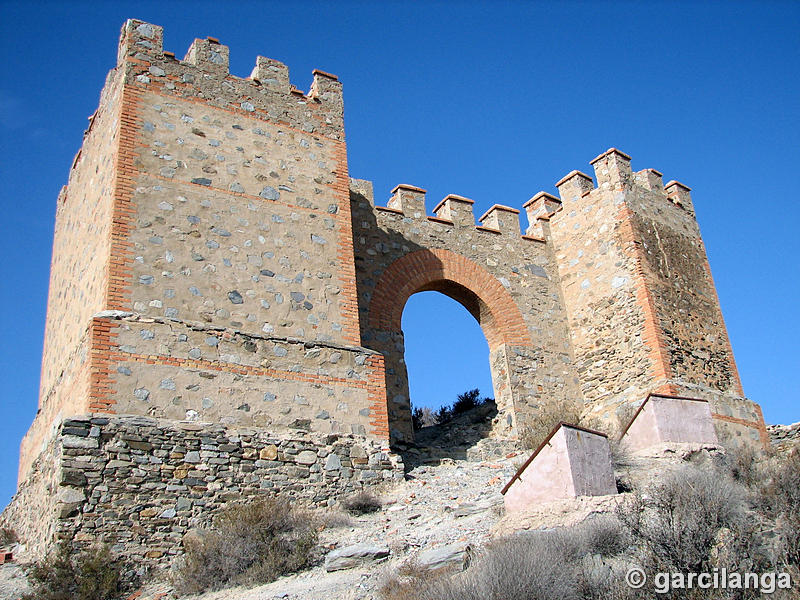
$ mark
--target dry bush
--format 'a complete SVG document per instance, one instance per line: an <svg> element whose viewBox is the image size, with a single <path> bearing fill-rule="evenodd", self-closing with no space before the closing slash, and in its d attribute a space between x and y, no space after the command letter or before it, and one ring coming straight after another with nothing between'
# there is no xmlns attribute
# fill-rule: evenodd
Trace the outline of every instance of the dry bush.
<svg viewBox="0 0 800 600"><path fill-rule="evenodd" d="M386 600L574 600L588 598L621 599L631 597L621 581L621 573L596 566L602 558L615 556L624 550L627 544L625 534L614 518L597 518L574 527L552 531L525 532L496 542L487 547L464 572L429 573L421 569L408 569L385 581L381 588L382 597Z"/></svg>
<svg viewBox="0 0 800 600"><path fill-rule="evenodd" d="M618 517L627 528L638 545L643 549L642 561L656 571L711 572L712 551L719 541L721 530L734 531L739 548L729 546L726 550L731 561L737 562L748 549L753 536L748 526L748 492L744 487L734 481L723 471L686 465L682 469L668 474L645 490L636 493L618 511Z"/></svg>
<svg viewBox="0 0 800 600"><path fill-rule="evenodd" d="M557 424L562 421L574 424L579 424L581 413L581 404L567 400L560 400L543 405L540 410L527 416L524 424L519 431L519 440L524 449L537 449Z"/></svg>
<svg viewBox="0 0 800 600"><path fill-rule="evenodd" d="M414 407L412 410L412 422L414 430L417 431L422 428L432 426L436 424L436 419L432 410L430 407Z"/></svg>
<svg viewBox="0 0 800 600"><path fill-rule="evenodd" d="M750 445L726 448L725 463L730 472L733 479L745 486L750 487L758 487L765 475L766 463L767 456L763 452L759 452Z"/></svg>
<svg viewBox="0 0 800 600"><path fill-rule="evenodd" d="M122 581L122 573L125 566L123 561L114 557L107 546L99 545L83 551L75 552L65 543L58 547L54 554L47 559L26 569L28 580L33 592L23 596L23 600L114 600L123 597L127 590Z"/></svg>
<svg viewBox="0 0 800 600"><path fill-rule="evenodd" d="M185 540L185 556L182 564L176 569L175 586L180 593L192 593L236 585L253 585L270 582L280 576L302 570L310 565L317 541L315 524L309 515L293 510L285 499L264 499L248 503L231 504L223 508L214 519L213 527Z"/></svg>
<svg viewBox="0 0 800 600"><path fill-rule="evenodd" d="M353 515L361 515L373 513L379 511L382 506L381 500L369 492L364 490L342 501L342 507L349 513Z"/></svg>
<svg viewBox="0 0 800 600"><path fill-rule="evenodd" d="M313 518L320 529L333 529L353 526L353 520L349 514L342 510L336 509L326 509L324 510L317 511L313 514Z"/></svg>
<svg viewBox="0 0 800 600"><path fill-rule="evenodd" d="M7 528L0 528L0 547L10 546L18 541L18 538L14 530Z"/></svg>
<svg viewBox="0 0 800 600"><path fill-rule="evenodd" d="M617 515L592 519L574 527L518 534L487 546L464 572L429 573L421 569L407 569L386 580L380 591L384 600L625 600L651 596L654 574L668 572L708 572L724 568L731 571L762 573L781 571L797 573L797 538L800 525L800 451L782 461L771 461L763 467L763 476L750 491L732 477L728 471L712 463L699 466L691 464L667 474L646 489L635 492L627 503L621 505ZM758 590L709 590L696 588L688 590L674 590L659 597L692 600L748 600L760 597ZM624 576L630 566L643 567L650 583L647 589L633 590L626 585ZM755 512L753 498L761 498ZM775 598L790 598L776 593Z"/></svg>
<svg viewBox="0 0 800 600"><path fill-rule="evenodd" d="M775 459L771 460L763 472L765 476L760 481L758 492L760 494L762 511L774 524L775 531L781 537L783 548L783 562L800 567L800 448L796 448L781 460Z"/></svg>

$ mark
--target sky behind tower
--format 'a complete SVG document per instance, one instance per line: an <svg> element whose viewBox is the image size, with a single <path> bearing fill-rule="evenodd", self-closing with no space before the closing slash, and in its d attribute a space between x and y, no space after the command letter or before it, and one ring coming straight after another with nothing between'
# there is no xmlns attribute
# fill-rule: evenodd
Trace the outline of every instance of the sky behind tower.
<svg viewBox="0 0 800 600"><path fill-rule="evenodd" d="M231 73L248 77L259 53L286 63L295 86L308 91L314 67L337 74L343 82L350 176L373 180L377 202L384 205L396 183L408 183L428 189L428 211L449 192L473 198L477 215L496 203L519 207L539 190L556 193L554 183L574 168L591 174L590 159L612 146L632 155L634 171L652 167L690 187L746 395L762 405L767 423L800 421L797 395L800 271L799 203L792 183L800 152L800 2L431 2L427 3L357 2L0 2L0 132L2 191L2 345L0 445L0 506L14 493L19 443L36 413L55 204L108 71L114 66L120 26L129 17L164 26L164 46L181 58L195 37L215 36L231 48ZM432 292L413 296L403 316L413 403L436 406L475 386L491 396L486 343L475 320L453 300Z"/></svg>

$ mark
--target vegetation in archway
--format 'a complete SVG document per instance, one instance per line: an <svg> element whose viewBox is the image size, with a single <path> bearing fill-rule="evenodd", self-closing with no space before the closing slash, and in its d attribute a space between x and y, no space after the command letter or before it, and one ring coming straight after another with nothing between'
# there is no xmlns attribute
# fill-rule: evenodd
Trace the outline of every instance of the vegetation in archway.
<svg viewBox="0 0 800 600"><path fill-rule="evenodd" d="M423 427L445 424L458 416L487 403L494 402L493 398L485 397L481 398L479 388L474 388L458 395L452 405L444 405L435 411L428 407L412 407L412 414L414 429L418 430Z"/></svg>

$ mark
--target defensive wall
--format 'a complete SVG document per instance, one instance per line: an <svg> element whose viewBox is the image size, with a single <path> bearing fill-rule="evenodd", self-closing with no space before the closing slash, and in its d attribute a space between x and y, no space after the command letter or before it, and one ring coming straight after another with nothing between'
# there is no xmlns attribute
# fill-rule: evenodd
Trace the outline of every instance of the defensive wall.
<svg viewBox="0 0 800 600"><path fill-rule="evenodd" d="M385 207L376 202L371 182L349 178L341 84L336 76L316 70L307 94L291 85L286 65L260 56L249 79L228 73L228 48L215 39L195 40L182 61L162 48L162 28L132 19L123 26L116 66L111 72L58 201L38 414L21 447L18 495L2 519L21 518L34 547L44 548L53 535L90 540L94 534L125 541L134 522L139 541L158 540L158 560L177 551L179 535L235 493L291 491L311 502L326 503L344 491L395 477L403 468L390 447L414 442L401 318L407 298L420 291L435 290L459 301L477 320L486 336L498 413L492 426L495 437L514 439L527 419L552 403L574 402L586 413L609 420L654 392L708 399L718 438L724 444L768 442L759 406L744 397L688 189L651 169L632 172L629 156L613 148L592 161L595 178L574 170L556 184L558 196L541 191L522 206L529 224L522 234L518 208L496 204L476 220L471 198L449 194L428 213L424 188L398 184ZM357 469L341 461L350 456L382 467ZM265 447L281 451L272 458L255 458ZM141 484L156 495L146 502L137 490ZM36 524L33 506L50 516ZM326 469L331 454L342 464Z"/></svg>

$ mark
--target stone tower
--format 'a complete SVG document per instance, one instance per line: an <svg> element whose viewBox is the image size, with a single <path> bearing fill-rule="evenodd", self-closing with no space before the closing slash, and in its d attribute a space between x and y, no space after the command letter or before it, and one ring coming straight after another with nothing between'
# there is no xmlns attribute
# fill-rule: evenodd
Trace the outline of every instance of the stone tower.
<svg viewBox="0 0 800 600"><path fill-rule="evenodd" d="M541 192L524 204L529 226L522 236L517 208L494 204L476 223L470 198L449 194L427 215L423 188L398 184L387 206L376 206L371 182L348 178L341 84L334 75L315 70L308 94L292 86L286 65L260 56L249 79L228 73L228 48L215 39L195 40L182 61L163 49L161 27L131 19L123 26L117 59L58 201L38 414L21 446L20 490L8 510L42 549L54 534L88 540L101 534L174 550L181 530L235 493L289 492L322 503L345 490L403 473L389 446L413 441L401 317L406 300L416 292L433 289L456 299L477 319L487 337L496 402L495 436L513 438L526 419L551 403L574 402L605 420L653 392L709 399L720 440L727 443L764 443L765 428L759 407L743 395L687 187L675 181L663 186L658 171L631 172L630 157L613 148L593 161L597 181L575 170L556 184L560 198Z"/></svg>

